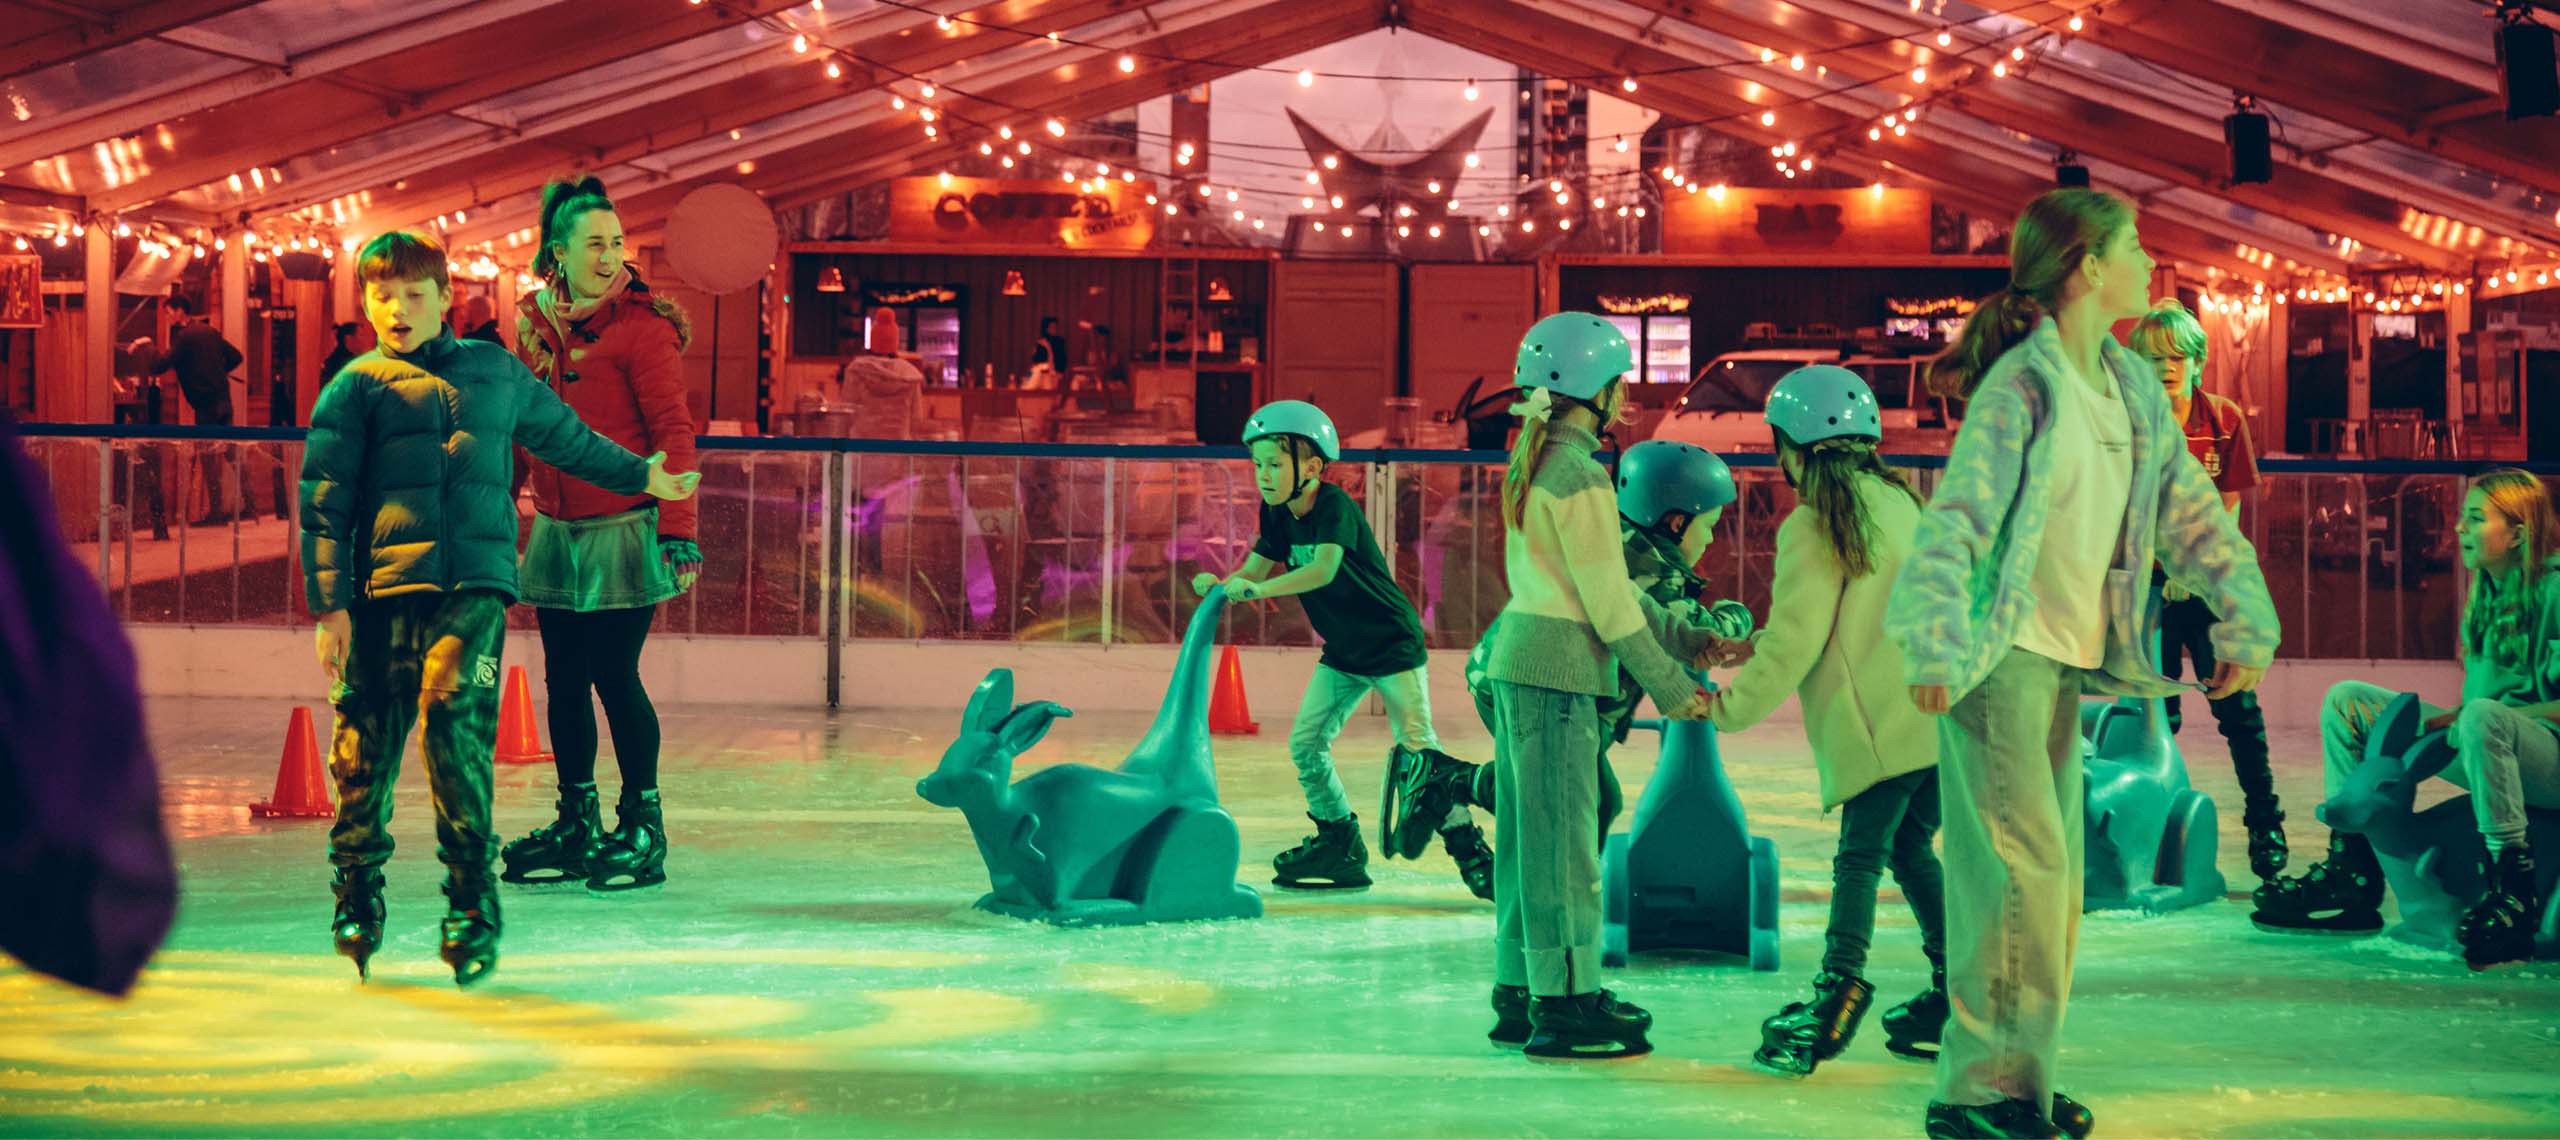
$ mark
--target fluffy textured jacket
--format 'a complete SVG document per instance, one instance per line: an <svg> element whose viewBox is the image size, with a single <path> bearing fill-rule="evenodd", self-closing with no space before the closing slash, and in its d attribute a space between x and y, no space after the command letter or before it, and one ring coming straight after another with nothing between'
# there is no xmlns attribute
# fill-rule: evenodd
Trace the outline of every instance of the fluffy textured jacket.
<svg viewBox="0 0 2560 1140"><path fill-rule="evenodd" d="M550 288L519 301L518 352L536 375L547 381L590 427L640 456L665 451L665 469L677 473L698 471L682 354L691 330L682 310L671 302L654 298L635 275L623 291L603 301L593 313L577 321L553 320L543 307ZM648 497L618 494L583 481L537 460L525 465L538 512L555 519L572 520L610 516L652 504ZM697 509L694 499L658 503L661 538L696 539Z"/></svg>
<svg viewBox="0 0 2560 1140"><path fill-rule="evenodd" d="M1883 618L1896 577L1908 557L1922 509L1908 494L1879 477L1861 476L1856 491L1871 528L1870 572L1852 580L1841 565L1822 520L1809 506L1797 506L1778 528L1768 623L1756 639L1754 655L1715 694L1710 717L1721 731L1740 731L1760 722L1792 693L1797 695L1818 773L1824 808L1836 807L1886 779L1935 766L1938 760L1936 723L1911 702L1903 677L1903 653L1884 637Z"/></svg>
<svg viewBox="0 0 2560 1140"><path fill-rule="evenodd" d="M2004 353L1980 382L1886 610L1885 631L1902 650L1908 685L1947 685L1951 700L1962 700L2010 652L2027 614L2038 604L2030 584L2053 505L2047 482L2035 476L2051 463L2054 384L2071 382L2056 323L2047 317L2027 339ZM2104 579L2107 643L2101 667L2087 671L2088 692L2154 698L2184 691L2160 673L2151 652L2159 601L2149 585L2153 561L2190 588L2222 619L2211 631L2217 660L2255 668L2270 664L2281 632L2254 553L2201 465L2193 461L2161 387L2141 358L2108 337L2101 353L2126 403L2134 467L2126 514Z"/></svg>

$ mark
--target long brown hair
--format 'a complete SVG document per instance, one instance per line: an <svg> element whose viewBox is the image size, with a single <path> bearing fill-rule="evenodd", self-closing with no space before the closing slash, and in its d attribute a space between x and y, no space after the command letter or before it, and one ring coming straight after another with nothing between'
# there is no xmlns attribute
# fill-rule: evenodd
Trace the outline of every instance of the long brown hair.
<svg viewBox="0 0 2560 1140"><path fill-rule="evenodd" d="M1819 441L1808 448L1791 439L1783 430L1772 426L1771 431L1780 453L1793 455L1799 466L1793 483L1800 500L1813 511L1848 579L1858 579L1875 570L1872 548L1876 538L1874 524L1856 490L1860 476L1876 477L1899 489L1919 505L1923 498L1900 471L1882 462L1873 441L1845 437Z"/></svg>
<svg viewBox="0 0 2560 1140"><path fill-rule="evenodd" d="M1927 381L1932 393L1947 399L1969 399L1983 376L2003 353L2029 336L2043 316L2060 311L2066 283L2087 258L2100 255L2108 242L2134 222L2135 210L2131 202L2110 193L2082 188L2063 188L2042 193L2019 216L2010 235L2011 280L2009 286L1984 298L1973 312L1954 346L1931 362Z"/></svg>
<svg viewBox="0 0 2560 1140"><path fill-rule="evenodd" d="M1527 489L1535 474L1549 436L1549 419L1525 420L1514 443L1501 492L1502 516L1508 529L1517 530L1523 525ZM1589 405L1599 414L1598 428L1604 429L1618 422L1624 408L1626 390L1623 377L1611 381ZM1552 414L1561 415L1572 405L1566 397L1553 397L1561 403Z"/></svg>
<svg viewBox="0 0 2560 1140"><path fill-rule="evenodd" d="M601 179L590 174L551 182L545 186L541 198L539 244L531 264L535 277L548 279L558 271L557 243L566 241L578 218L593 210L615 211Z"/></svg>
<svg viewBox="0 0 2560 1140"><path fill-rule="evenodd" d="M2464 604L2461 639L2466 650L2480 648L2492 622L2520 615L2537 595L2542 575L2549 571L2549 562L2560 548L2560 510L2556 510L2549 489L2538 476L2519 468L2500 468L2476 477L2465 491L2466 502L2472 491L2484 494L2487 507L2501 515L2510 526L2525 530L2525 542L2514 552L2519 561L2514 590L2496 591L2494 608L2476 608L2471 603L2481 595L2480 583L2476 581Z"/></svg>

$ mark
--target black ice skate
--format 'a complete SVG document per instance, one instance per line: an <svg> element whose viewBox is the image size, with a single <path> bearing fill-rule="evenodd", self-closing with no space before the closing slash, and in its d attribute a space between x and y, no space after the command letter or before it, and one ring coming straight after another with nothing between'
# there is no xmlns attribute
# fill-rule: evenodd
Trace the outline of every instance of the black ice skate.
<svg viewBox="0 0 2560 1140"><path fill-rule="evenodd" d="M502 926L497 893L485 868L450 868L444 889L449 901L449 910L443 921L440 957L453 969L457 986L471 986L494 970Z"/></svg>
<svg viewBox="0 0 2560 1140"><path fill-rule="evenodd" d="M1494 853L1480 827L1472 823L1442 829L1440 833L1445 848L1471 893L1482 900L1491 901L1495 898L1493 873Z"/></svg>
<svg viewBox="0 0 2560 1140"><path fill-rule="evenodd" d="M508 844L501 849L502 881L519 884L547 884L584 880L588 875L588 863L602 835L598 797L593 782L560 789L556 821Z"/></svg>
<svg viewBox="0 0 2560 1140"><path fill-rule="evenodd" d="M656 885L665 882L664 865L667 851L661 806L656 788L635 792L625 790L617 807L617 826L601 839L587 863L587 887L593 892L614 892Z"/></svg>
<svg viewBox="0 0 2560 1140"><path fill-rule="evenodd" d="M1566 1059L1608 1059L1638 1056L1651 1051L1646 1036L1652 1020L1648 1011L1616 999L1608 990L1603 990L1567 997L1534 997L1530 1007L1531 1036L1522 1049L1529 1056Z"/></svg>
<svg viewBox="0 0 2560 1140"><path fill-rule="evenodd" d="M1931 988L1889 1009L1882 1015L1881 1024L1887 1035L1886 1049L1893 1054L1910 1059L1934 1062L1938 1055L1943 1028L1949 1014L1949 1002L1945 987L1944 965L1933 966Z"/></svg>
<svg viewBox="0 0 2560 1140"><path fill-rule="evenodd" d="M1433 833L1446 821L1454 807L1466 803L1466 790L1476 766L1434 749L1410 749L1393 747L1382 792L1379 831L1381 838L1380 853L1386 859L1415 859L1427 848Z"/></svg>
<svg viewBox="0 0 2560 1140"><path fill-rule="evenodd" d="M1368 887L1372 882L1365 869L1369 854L1360 834L1356 815L1333 821L1310 818L1317 827L1316 833L1304 838L1298 846L1274 857L1275 887L1298 890L1348 890Z"/></svg>
<svg viewBox="0 0 2560 1140"><path fill-rule="evenodd" d="M2251 919L2260 929L2281 933L2305 933L2339 935L2366 935L2379 932L2383 925L2379 909L2385 889L2382 874L2369 842L2360 834L2333 832L2328 857L2298 877L2280 878L2260 886L2252 895L2257 907Z"/></svg>
<svg viewBox="0 0 2560 1140"><path fill-rule="evenodd" d="M2465 913L2456 932L2467 964L2476 971L2533 960L2536 950L2534 939L2544 905L2532 851L2520 841L2505 848L2497 855L2484 896Z"/></svg>
<svg viewBox="0 0 2560 1140"><path fill-rule="evenodd" d="M333 886L337 904L332 926L334 943L338 953L353 960L359 970L360 980L369 980L369 959L381 946L387 909L382 896L384 881L381 871L374 867L341 867L334 873Z"/></svg>
<svg viewBox="0 0 2560 1140"><path fill-rule="evenodd" d="M2050 1140L2062 1135L2083 1136L2087 1133L2067 1133L2059 1121L2066 1103L2084 1119L2087 1110L2057 1093L2053 1099L2052 1111L2043 1111L2030 1100L2010 1099L1986 1105L1952 1105L1931 1101L1924 1116L1925 1136L1947 1140L2004 1140L2008 1138L2032 1138Z"/></svg>
<svg viewBox="0 0 2560 1140"><path fill-rule="evenodd" d="M1861 978L1825 970L1814 979L1812 1001L1790 1003L1762 1024L1763 1042L1752 1058L1756 1068L1781 1076L1800 1078L1810 1075L1820 1062L1832 1059L1847 1047L1872 1003L1874 986Z"/></svg>
<svg viewBox="0 0 2560 1140"><path fill-rule="evenodd" d="M1486 1036L1495 1044L1516 1048L1526 1045L1532 1034L1529 1011L1531 1000L1527 987L1496 984L1493 988L1490 1002L1498 1020Z"/></svg>
<svg viewBox="0 0 2560 1140"><path fill-rule="evenodd" d="M2251 873L2264 882L2272 882L2288 864L2289 854L2283 827L2285 817L2273 797L2252 798L2245 804L2243 820Z"/></svg>

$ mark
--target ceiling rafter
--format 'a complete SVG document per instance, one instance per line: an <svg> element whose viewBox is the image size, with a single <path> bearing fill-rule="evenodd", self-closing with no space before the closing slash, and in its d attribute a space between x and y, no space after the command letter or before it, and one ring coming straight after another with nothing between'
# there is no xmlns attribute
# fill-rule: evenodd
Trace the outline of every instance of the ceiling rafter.
<svg viewBox="0 0 2560 1140"><path fill-rule="evenodd" d="M63 18L0 46L0 79L6 79L183 28L192 23L251 6L258 0L158 0L128 7L113 13L93 13L72 5L50 3L30 6L53 11Z"/></svg>

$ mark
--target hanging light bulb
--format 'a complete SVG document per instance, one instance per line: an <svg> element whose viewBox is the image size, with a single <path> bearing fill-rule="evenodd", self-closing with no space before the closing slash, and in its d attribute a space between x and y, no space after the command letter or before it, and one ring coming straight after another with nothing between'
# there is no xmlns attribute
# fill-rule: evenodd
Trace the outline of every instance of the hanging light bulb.
<svg viewBox="0 0 2560 1140"><path fill-rule="evenodd" d="M1322 158L1321 165L1327 170L1331 170L1338 169L1339 163L1339 159L1337 155L1329 154Z"/></svg>
<svg viewBox="0 0 2560 1140"><path fill-rule="evenodd" d="M1470 169L1478 168L1481 163L1479 155L1474 152L1470 152L1465 156L1464 165Z"/></svg>
<svg viewBox="0 0 2560 1140"><path fill-rule="evenodd" d="M1297 74L1297 84L1302 87L1312 87L1315 79L1314 73L1308 69L1301 69Z"/></svg>
<svg viewBox="0 0 2560 1140"><path fill-rule="evenodd" d="M1765 64L1773 62L1777 57L1777 53L1773 50L1765 47L1760 50L1759 57L1761 62Z"/></svg>
<svg viewBox="0 0 2560 1140"><path fill-rule="evenodd" d="M937 117L936 112L930 108L923 108L919 110L919 117L920 121L929 124L934 122Z"/></svg>
<svg viewBox="0 0 2560 1140"><path fill-rule="evenodd" d="M1616 140L1614 144L1614 150L1619 153L1626 153L1629 149L1630 144L1622 134Z"/></svg>
<svg viewBox="0 0 2560 1140"><path fill-rule="evenodd" d="M981 142L978 147L979 153L983 156L991 156L993 153L993 147L991 143Z"/></svg>
<svg viewBox="0 0 2560 1140"><path fill-rule="evenodd" d="M1029 156L1032 152L1032 146L1030 142L1026 140L1016 142L1016 149L1019 154L1023 156Z"/></svg>
<svg viewBox="0 0 2560 1140"><path fill-rule="evenodd" d="M795 35L793 42L793 49L796 54L805 54L809 48L807 37L803 35Z"/></svg>
<svg viewBox="0 0 2560 1140"><path fill-rule="evenodd" d="M1870 127L1867 132L1867 137L1872 141L1880 141L1882 134L1881 129Z"/></svg>
<svg viewBox="0 0 2560 1140"><path fill-rule="evenodd" d="M1638 82L1633 76L1629 76L1622 79L1621 84L1622 90L1628 93L1635 93L1638 89Z"/></svg>
<svg viewBox="0 0 2560 1140"><path fill-rule="evenodd" d="M1536 225L1534 219L1525 219L1520 222L1520 227L1523 233L1534 233Z"/></svg>
<svg viewBox="0 0 2560 1140"><path fill-rule="evenodd" d="M1938 46L1942 48L1950 46L1952 42L1952 35L1950 30L1943 28L1937 33L1935 40Z"/></svg>
<svg viewBox="0 0 2560 1140"><path fill-rule="evenodd" d="M1789 65L1792 70L1799 71L1804 70L1807 64L1806 58L1801 52L1790 56Z"/></svg>
<svg viewBox="0 0 2560 1140"><path fill-rule="evenodd" d="M829 79L840 79L843 71L837 61L830 59L825 66L825 73Z"/></svg>
<svg viewBox="0 0 2560 1140"><path fill-rule="evenodd" d="M904 110L908 103L903 96L893 95L891 102L894 110Z"/></svg>
<svg viewBox="0 0 2560 1140"><path fill-rule="evenodd" d="M1329 203L1330 207L1337 210L1343 208L1344 200L1342 196L1338 195L1334 195L1329 198Z"/></svg>
<svg viewBox="0 0 2560 1140"><path fill-rule="evenodd" d="M1410 236L1410 227L1405 225L1398 225L1396 229L1397 236L1400 238L1406 238Z"/></svg>
<svg viewBox="0 0 2560 1140"><path fill-rule="evenodd" d="M1774 110L1763 112L1759 119L1760 123L1763 127L1774 127L1776 120L1776 115Z"/></svg>
<svg viewBox="0 0 2560 1140"><path fill-rule="evenodd" d="M1124 74L1130 74L1136 70L1137 64L1135 58L1125 54L1118 59L1118 69Z"/></svg>
<svg viewBox="0 0 2560 1140"><path fill-rule="evenodd" d="M919 97L923 99L929 100L935 97L936 93L936 89L934 85L928 82L922 85L919 91Z"/></svg>
<svg viewBox="0 0 2560 1140"><path fill-rule="evenodd" d="M1926 67L1916 67L1910 73L1911 81L1915 84L1926 84L1928 76Z"/></svg>
<svg viewBox="0 0 2560 1140"><path fill-rule="evenodd" d="M1562 206L1569 205L1570 201L1570 194L1567 192L1560 192L1555 195L1555 200L1557 205Z"/></svg>
<svg viewBox="0 0 2560 1140"><path fill-rule="evenodd" d="M940 186L946 188L953 184L953 176L949 171L945 170L938 174L938 179Z"/></svg>
<svg viewBox="0 0 2560 1140"><path fill-rule="evenodd" d="M1178 214L1178 207L1174 204L1168 203L1163 206L1164 213L1168 216L1174 216Z"/></svg>
<svg viewBox="0 0 2560 1140"><path fill-rule="evenodd" d="M2068 29L2075 33L2082 31L2086 25L2081 15L2074 13L2067 22Z"/></svg>
<svg viewBox="0 0 2560 1140"><path fill-rule="evenodd" d="M2008 72L2006 61L1995 61L1992 70L1992 75L1996 78L2005 78Z"/></svg>
<svg viewBox="0 0 2560 1140"><path fill-rule="evenodd" d="M1477 232L1480 237L1489 237L1492 231L1490 225L1478 225Z"/></svg>
<svg viewBox="0 0 2560 1140"><path fill-rule="evenodd" d="M1426 187L1427 193L1438 195L1442 189L1442 184L1436 180L1427 182Z"/></svg>
<svg viewBox="0 0 2560 1140"><path fill-rule="evenodd" d="M1066 133L1066 126L1060 121L1053 118L1045 123L1045 128L1052 137L1063 138Z"/></svg>
<svg viewBox="0 0 2560 1140"><path fill-rule="evenodd" d="M2015 46L2009 54L2010 60L2014 62L2024 62L2027 56L2027 52L2024 46Z"/></svg>
<svg viewBox="0 0 2560 1140"><path fill-rule="evenodd" d="M1469 102L1476 102L1480 96L1480 91L1471 77L1462 90L1462 97Z"/></svg>
<svg viewBox="0 0 2560 1140"><path fill-rule="evenodd" d="M1433 224L1428 227L1426 232L1430 238L1437 239L1441 237L1443 233L1443 227L1437 224Z"/></svg>

